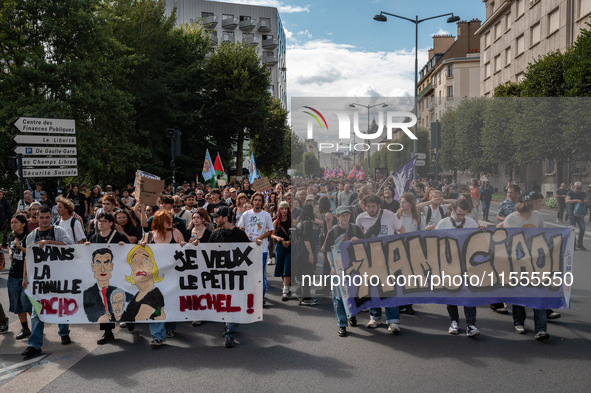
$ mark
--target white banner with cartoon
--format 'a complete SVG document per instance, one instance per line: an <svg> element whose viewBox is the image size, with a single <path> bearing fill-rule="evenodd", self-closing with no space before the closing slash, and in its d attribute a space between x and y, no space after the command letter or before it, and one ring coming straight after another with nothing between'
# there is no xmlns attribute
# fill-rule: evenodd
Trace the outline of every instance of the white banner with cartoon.
<svg viewBox="0 0 591 393"><path fill-rule="evenodd" d="M183 247L177 244L150 244L145 247L138 245L97 244L85 245L29 247L27 254L27 269L28 285L26 291L42 321L52 323L96 323L119 322L191 321L195 320L246 323L262 321L262 248L254 243L218 243L195 246L188 244Z"/></svg>

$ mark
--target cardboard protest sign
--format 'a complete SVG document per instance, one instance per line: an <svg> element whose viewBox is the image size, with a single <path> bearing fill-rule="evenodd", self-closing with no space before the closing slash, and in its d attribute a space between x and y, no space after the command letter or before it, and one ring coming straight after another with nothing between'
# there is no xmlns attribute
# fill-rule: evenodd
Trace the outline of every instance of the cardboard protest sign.
<svg viewBox="0 0 591 393"><path fill-rule="evenodd" d="M571 228L508 228L495 230L463 229L422 231L342 243L331 250L329 257L336 274L328 278L328 285L338 285L347 309L352 316L365 308L427 303L472 306L504 302L540 309L569 307L572 282L574 278L572 270L574 243Z"/></svg>
<svg viewBox="0 0 591 393"><path fill-rule="evenodd" d="M145 177L142 172L138 171L135 178L135 191L134 195L138 200L147 205L156 205L159 197L163 191L165 182L159 179L155 179L151 177Z"/></svg>
<svg viewBox="0 0 591 393"><path fill-rule="evenodd" d="M62 246L47 245L42 249L37 246L30 246L27 253L27 270L29 283L26 291L42 321L52 323L86 323L184 321L201 320L248 323L262 320L262 248L254 243L215 243L196 246L188 244L183 247L177 244L150 244L145 247L138 245L97 244Z"/></svg>
<svg viewBox="0 0 591 393"><path fill-rule="evenodd" d="M268 178L264 177L255 181L251 184L251 188L258 192L263 192L268 190L272 190L273 188Z"/></svg>

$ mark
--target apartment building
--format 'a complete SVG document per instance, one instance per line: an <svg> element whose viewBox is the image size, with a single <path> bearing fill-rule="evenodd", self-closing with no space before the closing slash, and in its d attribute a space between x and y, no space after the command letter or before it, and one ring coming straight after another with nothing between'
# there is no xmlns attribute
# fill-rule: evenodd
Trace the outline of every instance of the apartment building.
<svg viewBox="0 0 591 393"><path fill-rule="evenodd" d="M563 52L573 45L582 28L590 28L585 24L591 21L591 0L483 0L486 8L486 19L476 32L480 39L481 55L480 60L481 96L492 97L496 86L510 82L519 82L523 76L528 64L550 52L558 50ZM500 167L497 176L499 185L506 179L513 178L528 188L539 187L545 196L551 196L561 182L581 180L587 183L591 181L591 162L573 159L566 161L546 160L540 163L533 163L516 168Z"/></svg>
<svg viewBox="0 0 591 393"><path fill-rule="evenodd" d="M177 25L201 22L209 34L212 48L223 43L236 43L241 42L256 47L261 57L261 61L269 67L271 72L271 82L269 89L273 96L279 99L285 109L287 105L286 80L286 39L277 8L272 7L260 6L201 0L167 0L166 11L169 16L176 6Z"/></svg>
<svg viewBox="0 0 591 393"><path fill-rule="evenodd" d="M475 34L482 22L477 19L469 21L461 21L457 23L457 37L450 35L433 35L433 48L428 51L429 60L422 68L419 73L419 77L417 97L417 117L419 126L429 128L429 123L439 120L444 112L449 109L457 106L460 100L467 97L477 97L480 92L479 86L480 82L480 41Z"/></svg>

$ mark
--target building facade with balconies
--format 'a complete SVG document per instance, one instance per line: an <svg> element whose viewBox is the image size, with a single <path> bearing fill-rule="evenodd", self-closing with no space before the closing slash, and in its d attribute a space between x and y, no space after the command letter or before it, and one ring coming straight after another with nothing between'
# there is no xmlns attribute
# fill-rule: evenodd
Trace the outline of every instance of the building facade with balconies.
<svg viewBox="0 0 591 393"><path fill-rule="evenodd" d="M591 0L482 0L486 8L486 19L476 33L480 40L481 53L480 60L481 96L492 97L497 86L510 82L520 82L529 64L550 52L558 50L563 52L573 45L582 28L590 28L585 24L591 21ZM518 181L527 188L539 188L545 196L550 197L562 182L581 180L587 183L591 180L591 162L573 159L566 161L547 160L514 168L500 166L498 170L499 185L509 178Z"/></svg>
<svg viewBox="0 0 591 393"><path fill-rule="evenodd" d="M495 87L506 83L520 81L529 63L533 62L539 57L556 50L563 52L573 44L585 24L591 21L591 0L482 0L486 7L486 19L477 32L480 39L482 54L480 63L481 91L482 96L493 96Z"/></svg>
<svg viewBox="0 0 591 393"><path fill-rule="evenodd" d="M286 81L286 38L277 9L273 7L259 6L212 1L200 0L167 0L166 11L169 16L172 12L173 8L176 7L177 25L196 23L202 23L206 31L210 36L210 43L212 48L225 43L242 43L256 47L262 62L268 66L271 72L271 83L269 90L273 96L280 100L284 108L287 106Z"/></svg>
<svg viewBox="0 0 591 393"><path fill-rule="evenodd" d="M457 38L451 35L433 35L433 49L428 50L429 60L419 73L419 78L417 96L417 120L420 127L429 128L430 122L438 121L446 110L455 107L461 99L468 97L478 97L480 90L479 86L480 82L479 74L480 66L479 56L480 46L479 38L474 34L481 24L481 20L476 19L469 21L461 21L457 23Z"/></svg>

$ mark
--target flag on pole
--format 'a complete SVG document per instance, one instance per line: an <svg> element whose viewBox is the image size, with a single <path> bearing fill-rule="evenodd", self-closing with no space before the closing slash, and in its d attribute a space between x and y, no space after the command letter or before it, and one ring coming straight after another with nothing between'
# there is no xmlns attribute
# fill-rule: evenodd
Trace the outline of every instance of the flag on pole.
<svg viewBox="0 0 591 393"><path fill-rule="evenodd" d="M328 177L328 168L325 167L324 173L323 174L322 179L326 180Z"/></svg>
<svg viewBox="0 0 591 393"><path fill-rule="evenodd" d="M208 150L208 148L206 151L206 155L204 161L203 167L202 174L203 177L206 182L213 178L212 183L215 187L216 183L216 179L215 178L216 174L212 164L210 154Z"/></svg>
<svg viewBox="0 0 591 393"><path fill-rule="evenodd" d="M254 159L254 154L252 151L251 155L249 171L250 172L249 177L249 182L252 184L258 177L258 173L256 168L255 157Z"/></svg>
<svg viewBox="0 0 591 393"><path fill-rule="evenodd" d="M214 170L216 174L217 175L221 175L224 173L224 169L218 152L217 154L214 165Z"/></svg>
<svg viewBox="0 0 591 393"><path fill-rule="evenodd" d="M337 176L342 178L343 176L344 178L344 172L343 168L339 165L337 172Z"/></svg>
<svg viewBox="0 0 591 393"><path fill-rule="evenodd" d="M413 179L414 175L415 167L417 158L415 156L400 167L392 174L392 178L395 186L395 194L394 198L396 201L400 201L400 197L402 193L410 189L410 185Z"/></svg>
<svg viewBox="0 0 591 393"><path fill-rule="evenodd" d="M357 171L356 176L357 180L359 181L363 180L365 176L365 172L363 166L361 165L360 169Z"/></svg>
<svg viewBox="0 0 591 393"><path fill-rule="evenodd" d="M355 165L351 170L348 176L347 175L347 179L350 179L356 176L357 172L357 168Z"/></svg>

